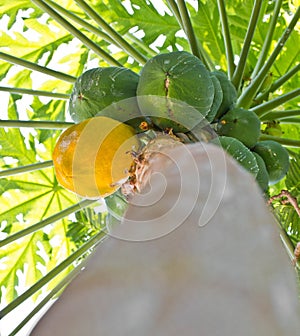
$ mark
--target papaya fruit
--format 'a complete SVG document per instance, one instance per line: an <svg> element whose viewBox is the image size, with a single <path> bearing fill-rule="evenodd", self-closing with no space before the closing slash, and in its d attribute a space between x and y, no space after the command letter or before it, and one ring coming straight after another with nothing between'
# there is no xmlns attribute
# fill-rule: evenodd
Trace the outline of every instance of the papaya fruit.
<svg viewBox="0 0 300 336"><path fill-rule="evenodd" d="M243 167L253 175L256 177L257 173L258 173L259 169L256 159L253 153L241 142L235 138L231 137L224 136L220 136L212 140L211 139L211 143L220 146L231 156Z"/></svg>
<svg viewBox="0 0 300 336"><path fill-rule="evenodd" d="M219 121L217 125L217 134L233 137L240 141L249 148L252 148L257 142L259 138L260 134L260 120L254 112L241 108L233 108L226 113Z"/></svg>
<svg viewBox="0 0 300 336"><path fill-rule="evenodd" d="M260 155L264 161L269 175L269 185L275 184L283 178L286 174L289 168L289 155L286 149L282 145L275 141L271 140L264 140L257 143L253 149L253 151Z"/></svg>
<svg viewBox="0 0 300 336"><path fill-rule="evenodd" d="M210 72L219 80L223 93L223 97L222 102L215 116L214 120L216 121L228 111L229 111L229 109L233 107L237 99L237 92L234 86L225 73L217 70L217 71Z"/></svg>
<svg viewBox="0 0 300 336"><path fill-rule="evenodd" d="M208 115L214 98L214 86L209 72L200 60L190 53L183 51L178 51L158 55L148 60L141 71L137 91L138 103L142 114L150 117L155 125L162 129L168 128L172 128L174 132L185 132L193 128L203 119Z"/></svg>
<svg viewBox="0 0 300 336"><path fill-rule="evenodd" d="M121 182L126 180L133 160L130 152L133 150L138 151L139 142L134 129L130 126L107 117L100 116L87 119L66 129L60 136L55 146L53 153L53 160L56 176L59 183L64 187L82 197L89 198L93 198L106 197L114 193L120 186Z"/></svg>
<svg viewBox="0 0 300 336"><path fill-rule="evenodd" d="M141 117L136 98L136 91L139 79L139 75L129 69L122 67L113 67L102 67L90 69L82 74L76 81L73 88L69 102L69 113L73 121L77 123L97 115L106 116L131 125L137 128L141 121Z"/></svg>
<svg viewBox="0 0 300 336"><path fill-rule="evenodd" d="M220 82L214 74L210 73L210 76L214 86L214 95L213 102L211 106L210 110L206 117L207 121L211 123L215 118L218 111L222 103L223 99L223 93L222 88Z"/></svg>
<svg viewBox="0 0 300 336"><path fill-rule="evenodd" d="M256 159L258 167L258 172L256 176L256 180L262 191L266 191L268 188L269 181L269 177L267 169L264 161L260 156L260 155L255 152L252 152L254 155Z"/></svg>

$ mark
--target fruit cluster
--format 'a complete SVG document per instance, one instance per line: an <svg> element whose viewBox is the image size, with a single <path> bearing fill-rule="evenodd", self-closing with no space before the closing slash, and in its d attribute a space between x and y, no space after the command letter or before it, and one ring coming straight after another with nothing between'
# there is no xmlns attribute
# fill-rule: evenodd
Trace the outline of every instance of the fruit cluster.
<svg viewBox="0 0 300 336"><path fill-rule="evenodd" d="M175 133L191 133L200 125L209 125L216 135L210 142L221 146L245 168L253 174L261 188L266 191L269 185L277 182L286 175L289 165L288 151L278 143L273 141L259 141L261 130L261 122L254 112L235 106L237 95L235 87L222 71L209 71L198 58L185 51L178 51L155 56L146 63L139 74L123 67L113 67L97 68L86 71L78 78L74 86L69 103L70 115L76 124L62 134L58 141L53 156L57 176L60 183L69 189L85 197L107 196L115 191L128 174L131 160L130 152L138 150L138 140L136 134L151 128L162 131L171 130ZM92 146L85 145L80 149L81 137ZM115 156L118 168L116 173L112 166ZM98 143L99 147L96 154L92 148ZM89 130L84 129L86 125L90 125ZM73 159L76 151L77 159ZM93 179L91 187L89 179ZM99 138L103 141L99 145ZM98 194L94 191L98 188Z"/></svg>

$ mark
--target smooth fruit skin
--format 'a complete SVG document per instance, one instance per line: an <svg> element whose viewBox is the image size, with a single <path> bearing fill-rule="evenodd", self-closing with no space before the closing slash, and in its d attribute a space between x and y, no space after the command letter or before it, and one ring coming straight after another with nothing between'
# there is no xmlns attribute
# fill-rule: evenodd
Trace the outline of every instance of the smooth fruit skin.
<svg viewBox="0 0 300 336"><path fill-rule="evenodd" d="M133 128L127 125L110 118L100 116L84 120L84 121L78 124L71 126L62 133L57 142L53 152L53 160L57 179L60 184L80 196L87 198L94 198L105 197L113 193L120 187L120 183L128 177L128 171L132 162L132 157L130 153L133 150L137 151L139 144Z"/></svg>
<svg viewBox="0 0 300 336"><path fill-rule="evenodd" d="M256 152L252 152L254 155L256 159L258 166L258 172L256 176L256 180L262 190L262 191L266 191L268 189L269 181L269 177L267 169L264 161Z"/></svg>
<svg viewBox="0 0 300 336"><path fill-rule="evenodd" d="M269 176L269 184L271 185L276 183L282 179L286 174L289 168L289 155L286 149L282 145L275 141L269 140L265 140L257 143L253 150L254 151L261 156L265 163Z"/></svg>
<svg viewBox="0 0 300 336"><path fill-rule="evenodd" d="M225 73L221 71L214 71L210 73L215 76L219 81L223 92L223 97L222 102L215 116L215 121L216 121L220 118L233 107L237 99L237 92L234 86Z"/></svg>
<svg viewBox="0 0 300 336"><path fill-rule="evenodd" d="M242 166L253 175L256 177L259 168L258 167L256 159L254 155L243 143L236 139L231 137L223 136L219 136L219 137L212 140L211 142L217 145L222 147L225 151L237 161L239 162L241 166Z"/></svg>
<svg viewBox="0 0 300 336"><path fill-rule="evenodd" d="M221 106L223 99L223 91L220 82L216 76L212 73L210 73L210 76L214 86L214 97L213 102L211 106L210 110L206 117L207 121L209 122L213 122Z"/></svg>
<svg viewBox="0 0 300 336"><path fill-rule="evenodd" d="M218 123L217 128L217 134L233 137L240 141L249 148L252 148L257 142L259 138L260 134L260 120L254 112L245 109L239 108L234 108L229 111L222 117Z"/></svg>
<svg viewBox="0 0 300 336"><path fill-rule="evenodd" d="M140 78L137 89L138 103L142 114L149 117L153 120L154 124L162 129L169 128L173 128L173 132L185 132L195 127L209 113L214 97L214 87L209 72L200 60L190 53L183 51L177 51L169 53L160 54L150 59L144 66L140 74Z"/></svg>
<svg viewBox="0 0 300 336"><path fill-rule="evenodd" d="M136 91L139 79L139 75L129 69L122 67L111 67L101 67L88 70L81 75L76 81L73 88L69 102L69 113L73 121L77 123L97 115L102 115L136 126L140 121L134 119L142 117L139 110L136 99Z"/></svg>

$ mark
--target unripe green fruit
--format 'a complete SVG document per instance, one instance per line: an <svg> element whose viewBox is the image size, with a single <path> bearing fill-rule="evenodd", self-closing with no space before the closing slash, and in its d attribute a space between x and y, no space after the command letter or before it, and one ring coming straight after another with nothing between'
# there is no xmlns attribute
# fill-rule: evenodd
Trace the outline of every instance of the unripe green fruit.
<svg viewBox="0 0 300 336"><path fill-rule="evenodd" d="M143 119L139 110L136 98L136 91L139 79L139 75L129 69L122 67L99 67L84 72L75 82L69 103L69 113L74 122L78 123L88 118L96 116L105 116L129 124L136 129Z"/></svg>
<svg viewBox="0 0 300 336"><path fill-rule="evenodd" d="M214 86L214 97L213 102L211 106L210 110L206 118L208 122L212 122L215 118L221 106L223 99L223 91L220 82L216 76L212 73L210 73L210 75L212 82Z"/></svg>
<svg viewBox="0 0 300 336"><path fill-rule="evenodd" d="M268 188L269 181L269 177L265 163L263 159L255 152L253 152L254 155L256 159L258 167L258 172L256 178L256 180L263 191L266 191Z"/></svg>
<svg viewBox="0 0 300 336"><path fill-rule="evenodd" d="M222 102L215 116L214 120L216 121L226 113L229 109L233 107L237 99L237 92L234 86L225 73L221 71L212 71L214 72L210 72L219 80L223 93L223 97Z"/></svg>
<svg viewBox="0 0 300 336"><path fill-rule="evenodd" d="M261 141L257 143L253 150L261 156L265 163L269 176L269 184L274 184L281 180L286 174L289 168L289 156L287 151L282 145L275 141L269 140L264 140L266 141Z"/></svg>
<svg viewBox="0 0 300 336"><path fill-rule="evenodd" d="M254 112L245 109L239 108L234 108L225 114L220 120L217 126L217 130L218 134L233 137L240 141L249 148L252 148L257 142L259 138L260 134L260 120Z"/></svg>
<svg viewBox="0 0 300 336"><path fill-rule="evenodd" d="M221 145L223 149L237 161L247 170L256 177L259 168L256 159L254 155L243 143L236 139L231 137L224 136L220 136L220 137L213 139L211 142L217 145Z"/></svg>
<svg viewBox="0 0 300 336"><path fill-rule="evenodd" d="M200 59L189 53L184 51L177 51L169 53L160 54L150 59L144 66L140 74L140 78L137 89L138 103L142 114L150 117L154 124L162 129L168 128L172 128L174 132L185 132L192 129L208 115L214 98L214 87L209 72L200 60Z"/></svg>

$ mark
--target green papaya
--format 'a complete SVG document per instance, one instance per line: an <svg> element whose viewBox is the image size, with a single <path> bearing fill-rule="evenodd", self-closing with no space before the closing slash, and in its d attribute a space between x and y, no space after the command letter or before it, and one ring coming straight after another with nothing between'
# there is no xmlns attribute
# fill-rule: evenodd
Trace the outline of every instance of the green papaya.
<svg viewBox="0 0 300 336"><path fill-rule="evenodd" d="M256 177L257 174L259 170L258 165L256 159L254 155L243 143L236 139L231 137L223 136L219 136L219 137L212 140L211 143L213 143L220 146L230 155L239 162L241 166L242 166L252 174Z"/></svg>
<svg viewBox="0 0 300 336"><path fill-rule="evenodd" d="M262 191L266 191L268 188L269 181L269 177L267 169L264 161L256 152L252 152L254 155L256 159L258 167L258 172L256 176L256 180Z"/></svg>
<svg viewBox="0 0 300 336"><path fill-rule="evenodd" d="M193 128L207 116L210 110L214 97L214 86L209 72L200 60L190 53L183 51L178 51L169 53L160 54L147 61L140 73L140 78L137 89L138 103L142 114L150 117L155 125L162 129L169 128L173 128L173 132L185 132Z"/></svg>
<svg viewBox="0 0 300 336"><path fill-rule="evenodd" d="M233 108L226 113L219 121L217 125L217 134L233 137L237 139L249 148L252 148L257 142L259 138L260 134L260 120L254 112L241 108Z"/></svg>
<svg viewBox="0 0 300 336"><path fill-rule="evenodd" d="M237 99L237 92L234 86L225 73L221 71L213 71L212 74L219 80L223 93L223 97L222 102L215 116L214 120L216 121L230 109L235 103Z"/></svg>
<svg viewBox="0 0 300 336"><path fill-rule="evenodd" d="M286 149L282 145L275 141L271 140L265 140L257 143L253 149L256 153L260 155L264 161L269 175L269 184L271 185L276 183L282 179L286 174L289 168L289 155Z"/></svg>
<svg viewBox="0 0 300 336"><path fill-rule="evenodd" d="M210 110L206 117L207 121L211 123L214 120L217 113L222 103L223 99L223 93L222 88L220 82L217 78L216 76L211 73L210 72L210 76L214 86L214 97L213 102L211 106Z"/></svg>
<svg viewBox="0 0 300 336"><path fill-rule="evenodd" d="M75 82L71 95L69 103L69 113L74 122L78 123L88 118L101 115L115 119L121 122L130 124L136 128L140 123L142 118L138 106L136 98L136 91L139 79L139 75L129 69L122 67L99 67L84 72Z"/></svg>

